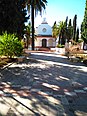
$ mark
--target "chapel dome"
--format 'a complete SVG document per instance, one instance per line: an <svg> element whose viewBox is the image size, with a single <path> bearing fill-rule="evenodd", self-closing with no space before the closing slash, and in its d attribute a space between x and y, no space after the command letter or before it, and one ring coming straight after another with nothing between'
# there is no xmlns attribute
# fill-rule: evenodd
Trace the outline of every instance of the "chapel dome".
<svg viewBox="0 0 87 116"><path fill-rule="evenodd" d="M37 27L36 32L38 36L52 36L52 29L50 25L49 26L46 20L46 18L44 18L41 24Z"/></svg>

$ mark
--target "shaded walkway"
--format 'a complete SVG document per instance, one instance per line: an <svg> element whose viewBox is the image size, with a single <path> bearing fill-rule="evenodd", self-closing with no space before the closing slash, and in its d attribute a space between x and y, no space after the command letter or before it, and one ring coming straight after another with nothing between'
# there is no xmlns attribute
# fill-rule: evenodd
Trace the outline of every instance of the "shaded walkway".
<svg viewBox="0 0 87 116"><path fill-rule="evenodd" d="M72 116L87 115L87 67L85 66L81 63L73 63L69 61L68 61L66 57L54 54L40 53L31 53L31 56L26 59L23 63L13 64L4 70L0 73L1 80L0 87L0 93L1 97L0 100L0 104L4 107L9 106L7 109L6 113L8 113L12 111L15 112L15 115L22 116L22 115L27 116L39 116L37 115L44 116ZM1 108L0 112L3 113L3 111ZM4 96L8 96L9 97L4 97Z"/></svg>

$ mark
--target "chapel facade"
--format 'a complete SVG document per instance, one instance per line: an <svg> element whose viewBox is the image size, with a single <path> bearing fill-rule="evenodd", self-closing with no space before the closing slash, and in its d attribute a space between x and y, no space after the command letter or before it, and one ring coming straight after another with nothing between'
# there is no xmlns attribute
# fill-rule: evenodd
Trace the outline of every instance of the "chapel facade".
<svg viewBox="0 0 87 116"><path fill-rule="evenodd" d="M54 48L56 45L56 39L52 37L52 28L47 22L45 17L42 22L36 29L36 33L35 46L36 49L43 48Z"/></svg>

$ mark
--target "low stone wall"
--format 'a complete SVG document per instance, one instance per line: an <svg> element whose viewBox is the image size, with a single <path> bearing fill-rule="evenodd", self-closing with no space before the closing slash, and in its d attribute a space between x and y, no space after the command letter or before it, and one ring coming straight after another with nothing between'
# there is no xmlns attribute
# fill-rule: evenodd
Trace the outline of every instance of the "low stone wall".
<svg viewBox="0 0 87 116"><path fill-rule="evenodd" d="M57 52L59 54L65 54L65 48L51 48L51 50Z"/></svg>
<svg viewBox="0 0 87 116"><path fill-rule="evenodd" d="M21 57L17 57L17 61L19 62L23 62L25 58L25 56L19 56Z"/></svg>

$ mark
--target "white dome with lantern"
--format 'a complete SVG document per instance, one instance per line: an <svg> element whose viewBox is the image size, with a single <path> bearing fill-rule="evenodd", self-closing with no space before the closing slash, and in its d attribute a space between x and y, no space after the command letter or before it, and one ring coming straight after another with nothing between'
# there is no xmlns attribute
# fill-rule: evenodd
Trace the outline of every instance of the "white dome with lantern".
<svg viewBox="0 0 87 116"><path fill-rule="evenodd" d="M36 37L35 42L35 46L36 50L40 50L42 48L49 48L47 49L54 48L55 47L56 39L52 37L52 27L47 23L46 18L44 18L41 24L36 28L36 31L35 36L36 34L35 39Z"/></svg>
<svg viewBox="0 0 87 116"><path fill-rule="evenodd" d="M52 36L52 29L50 25L49 26L46 20L46 18L44 18L41 24L37 27L36 32L37 35L40 36L44 36L42 35L46 36L44 35L48 36L46 35L51 36Z"/></svg>

